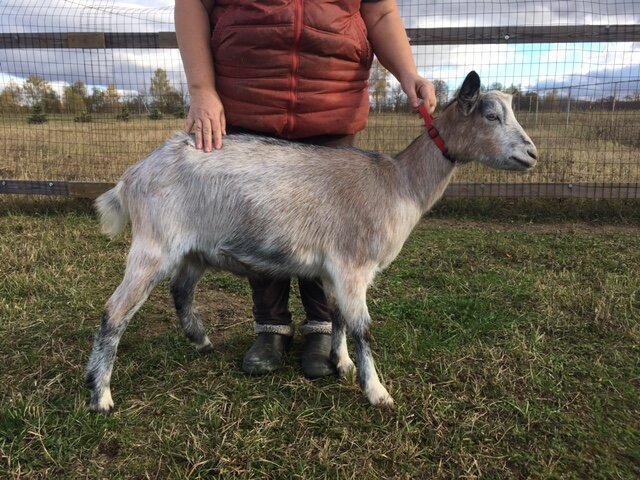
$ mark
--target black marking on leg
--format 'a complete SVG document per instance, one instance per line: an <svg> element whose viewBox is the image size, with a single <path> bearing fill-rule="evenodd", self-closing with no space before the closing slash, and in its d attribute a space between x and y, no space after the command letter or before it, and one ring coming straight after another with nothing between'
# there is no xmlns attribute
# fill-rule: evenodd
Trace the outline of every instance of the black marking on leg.
<svg viewBox="0 0 640 480"><path fill-rule="evenodd" d="M101 320L101 327L102 331L105 331L108 327L109 314L108 313L106 309L103 312L103 314Z"/></svg>
<svg viewBox="0 0 640 480"><path fill-rule="evenodd" d="M362 336L367 345L371 343L372 338L369 327L365 328L362 334Z"/></svg>
<svg viewBox="0 0 640 480"><path fill-rule="evenodd" d="M176 283L171 283L170 291L173 298L175 309L180 320L185 337L192 343L198 345L202 343L207 333L200 326L197 318L190 319L190 315L196 315L191 308L193 301L193 287L187 282L180 284Z"/></svg>
<svg viewBox="0 0 640 480"><path fill-rule="evenodd" d="M339 360L339 358L337 352L332 348L330 352L330 361L335 365L337 365Z"/></svg>
<svg viewBox="0 0 640 480"><path fill-rule="evenodd" d="M85 383L88 389L92 391L94 391L96 387L96 372L92 369L93 370L88 370L86 373L85 379Z"/></svg>
<svg viewBox="0 0 640 480"><path fill-rule="evenodd" d="M189 330L185 329L184 333L186 337L191 343L198 344L203 340L204 336L204 335L199 332L195 332L195 333Z"/></svg>
<svg viewBox="0 0 640 480"><path fill-rule="evenodd" d="M369 346L364 338L363 334L353 334L353 343L355 344L356 356L358 363L358 385L360 385L360 388L364 390L366 389L366 383L365 381L368 377L368 371L369 367L368 362L363 361L366 357L366 353L369 349Z"/></svg>
<svg viewBox="0 0 640 480"><path fill-rule="evenodd" d="M170 286L170 291L173 298L175 308L178 316L182 318L186 306L189 302L190 297L190 293L184 286L180 286L173 284Z"/></svg>
<svg viewBox="0 0 640 480"><path fill-rule="evenodd" d="M336 348L338 346L336 340L339 336L343 334L345 330L344 319L339 309L335 309L330 313L332 324L332 347L330 353L330 360L334 365L338 365L339 359L340 359Z"/></svg>
<svg viewBox="0 0 640 480"><path fill-rule="evenodd" d="M370 346L366 337L368 329L363 332L354 333L353 338L355 346L356 354L358 361L358 382L362 390L366 390L366 380L370 374L369 370L371 365L369 361L364 361L371 356Z"/></svg>
<svg viewBox="0 0 640 480"><path fill-rule="evenodd" d="M120 338L123 332L126 328L127 324L126 322L121 322L118 324L114 324L110 322L111 317L107 310L105 310L102 317L100 329L96 337L96 344L99 344L100 348L103 348L104 344L104 339L115 337Z"/></svg>
<svg viewBox="0 0 640 480"><path fill-rule="evenodd" d="M340 329L342 328L344 324L344 320L341 313L339 309L334 309L331 313L330 315L333 327L334 328Z"/></svg>

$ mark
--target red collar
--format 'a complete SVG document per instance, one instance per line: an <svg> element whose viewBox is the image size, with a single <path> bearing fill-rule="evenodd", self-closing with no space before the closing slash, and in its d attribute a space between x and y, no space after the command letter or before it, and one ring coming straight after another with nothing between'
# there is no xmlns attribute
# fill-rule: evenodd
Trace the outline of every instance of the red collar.
<svg viewBox="0 0 640 480"><path fill-rule="evenodd" d="M418 111L424 120L427 131L429 135L440 150L445 158L446 158L453 163L455 162L450 156L447 148L444 141L440 135L438 131L433 124L433 118L423 103L418 106Z"/></svg>

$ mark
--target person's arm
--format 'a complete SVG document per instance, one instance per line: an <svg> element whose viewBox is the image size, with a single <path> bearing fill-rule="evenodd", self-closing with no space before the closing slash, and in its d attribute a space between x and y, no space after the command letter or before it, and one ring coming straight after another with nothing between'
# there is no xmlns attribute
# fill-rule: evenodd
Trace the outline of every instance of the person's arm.
<svg viewBox="0 0 640 480"><path fill-rule="evenodd" d="M207 152L211 151L213 147L217 149L222 147L222 136L226 134L226 126L223 106L215 88L215 74L212 53L210 43L211 30L210 21L210 13L214 4L214 0L175 0L175 27L179 48L183 62L191 99L189 113L184 126L185 131L189 132L194 128L196 135L196 148L202 148Z"/></svg>
<svg viewBox="0 0 640 480"><path fill-rule="evenodd" d="M371 2L362 2L360 11L368 30L368 35L374 51L381 64L390 71L400 83L403 90L407 95L412 107L417 108L419 104L419 98L423 99L426 107L432 114L435 109L437 102L434 88L432 83L418 74L415 62L402 20L395 0L382 0Z"/></svg>

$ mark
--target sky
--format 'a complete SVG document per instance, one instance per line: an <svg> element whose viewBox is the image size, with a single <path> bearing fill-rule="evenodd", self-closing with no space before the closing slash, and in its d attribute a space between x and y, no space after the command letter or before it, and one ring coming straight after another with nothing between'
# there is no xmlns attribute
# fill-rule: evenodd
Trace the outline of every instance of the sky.
<svg viewBox="0 0 640 480"><path fill-rule="evenodd" d="M496 83L519 86L523 90L544 93L553 89L575 97L591 99L615 94L620 97L640 91L640 43L611 43L458 45L454 46L414 46L414 53L420 73L428 78L445 80L453 92L469 70L477 70L486 86ZM122 94L148 91L151 76L157 67L165 69L175 86L186 91L186 83L178 50L136 50L130 49L89 51L64 49L14 50L0 50L0 90L11 80L21 82L33 73L47 79L59 92L66 85L80 80L91 87L103 88L113 82ZM516 1L494 0L463 1L427 0L398 0L405 26L418 28L483 26L592 25L640 24L640 1ZM153 32L173 30L173 1L119 1L51 0L47 2L32 0L0 0L0 33L91 31Z"/></svg>

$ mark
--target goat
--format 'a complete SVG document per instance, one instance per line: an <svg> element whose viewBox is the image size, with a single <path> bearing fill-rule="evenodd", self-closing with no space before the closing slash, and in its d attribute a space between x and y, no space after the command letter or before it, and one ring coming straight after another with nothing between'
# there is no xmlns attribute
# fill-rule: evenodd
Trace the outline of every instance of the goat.
<svg viewBox="0 0 640 480"><path fill-rule="evenodd" d="M393 405L392 398L378 378L371 352L366 291L376 274L391 263L422 216L441 197L457 165L475 160L499 169L527 170L537 162L537 150L514 116L509 95L495 91L480 93L480 77L473 71L466 78L456 98L434 122L448 148L451 162L425 132L395 158L351 148L337 149L304 145L251 135L228 135L223 148L209 153L195 149L192 137L180 132L126 172L115 187L98 198L96 203L104 233L114 237L131 221L132 243L123 280L106 304L87 367L86 380L91 393L90 409L108 413L113 407L110 380L118 343L129 321L161 279L172 277L170 289L184 333L200 352L212 351L212 345L193 304L195 286L208 267L241 275L298 276L321 279L333 309L331 358L341 376L351 375L356 368L348 353L346 339L347 329L355 345L358 381L371 405Z"/></svg>

